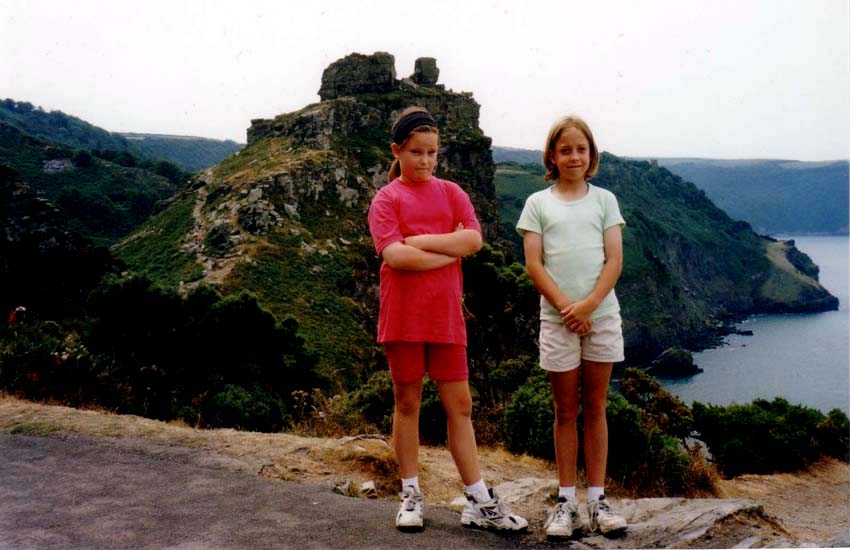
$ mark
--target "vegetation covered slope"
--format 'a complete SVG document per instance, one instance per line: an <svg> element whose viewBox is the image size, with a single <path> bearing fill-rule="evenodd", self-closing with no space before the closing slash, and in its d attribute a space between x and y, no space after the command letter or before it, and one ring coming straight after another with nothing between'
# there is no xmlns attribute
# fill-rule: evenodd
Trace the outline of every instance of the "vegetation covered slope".
<svg viewBox="0 0 850 550"><path fill-rule="evenodd" d="M193 172L215 165L241 148L243 145L231 140L218 140L200 137L134 133L120 133L119 135L127 140L129 149L137 155L147 158L167 160L176 164L186 171Z"/></svg>
<svg viewBox="0 0 850 550"><path fill-rule="evenodd" d="M746 220L761 233L774 234L848 234L848 193L850 177L847 161L811 162L762 160L658 159L658 164L703 189L708 197L733 218Z"/></svg>
<svg viewBox="0 0 850 550"><path fill-rule="evenodd" d="M140 158L153 161L164 160L174 163L182 170L192 172L214 165L242 146L231 140L217 140L197 137L126 133L113 133L93 125L77 117L58 111L47 111L26 101L16 101L8 98L0 101L0 122L4 122L31 136L75 149L126 152Z"/></svg>
<svg viewBox="0 0 850 550"><path fill-rule="evenodd" d="M116 153L98 150L95 154L31 136L8 124L0 121L0 163L14 169L20 177L54 204L66 215L73 229L103 245L107 245L126 235L155 211L158 202L171 197L187 176L171 163L143 161L126 152Z"/></svg>

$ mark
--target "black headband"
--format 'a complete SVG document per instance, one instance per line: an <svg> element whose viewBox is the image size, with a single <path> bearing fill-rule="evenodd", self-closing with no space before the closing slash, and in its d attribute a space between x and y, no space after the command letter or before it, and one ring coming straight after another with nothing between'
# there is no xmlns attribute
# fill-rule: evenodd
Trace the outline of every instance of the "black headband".
<svg viewBox="0 0 850 550"><path fill-rule="evenodd" d="M415 111L398 120L394 125L392 131L393 142L401 146L407 139L410 134L416 127L423 126L430 126L436 128L437 124L430 114L424 111Z"/></svg>

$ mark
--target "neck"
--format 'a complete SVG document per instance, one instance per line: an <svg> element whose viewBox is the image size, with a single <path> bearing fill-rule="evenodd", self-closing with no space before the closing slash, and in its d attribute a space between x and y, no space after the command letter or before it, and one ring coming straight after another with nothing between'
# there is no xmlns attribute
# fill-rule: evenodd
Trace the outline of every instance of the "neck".
<svg viewBox="0 0 850 550"><path fill-rule="evenodd" d="M571 201L580 199L586 194L589 187L585 180L559 180L557 184L554 186L555 194L565 200Z"/></svg>

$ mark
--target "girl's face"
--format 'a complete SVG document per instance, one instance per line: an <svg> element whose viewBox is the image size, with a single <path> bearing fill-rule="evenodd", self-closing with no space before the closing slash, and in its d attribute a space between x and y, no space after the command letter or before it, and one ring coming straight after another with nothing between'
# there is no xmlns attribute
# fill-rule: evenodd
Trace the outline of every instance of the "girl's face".
<svg viewBox="0 0 850 550"><path fill-rule="evenodd" d="M558 169L559 181L567 183L584 182L586 173L590 166L590 148L589 143L583 132L573 126L563 130L554 145L554 149L550 158Z"/></svg>
<svg viewBox="0 0 850 550"><path fill-rule="evenodd" d="M414 132L402 147L394 143L391 146L394 157L399 160L402 181L409 183L419 183L427 181L431 178L436 163L439 140L438 134L434 133Z"/></svg>

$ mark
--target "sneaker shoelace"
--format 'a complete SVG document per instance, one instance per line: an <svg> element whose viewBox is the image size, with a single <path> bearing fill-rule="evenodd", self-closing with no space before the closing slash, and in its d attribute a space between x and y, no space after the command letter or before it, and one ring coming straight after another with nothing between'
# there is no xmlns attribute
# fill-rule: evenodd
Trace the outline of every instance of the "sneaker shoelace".
<svg viewBox="0 0 850 550"><path fill-rule="evenodd" d="M569 512L567 508L567 503L563 503L559 502L555 509L555 520L560 519L569 515Z"/></svg>
<svg viewBox="0 0 850 550"><path fill-rule="evenodd" d="M415 510L417 502L413 495L406 494L402 499L402 503L405 511L409 512Z"/></svg>

